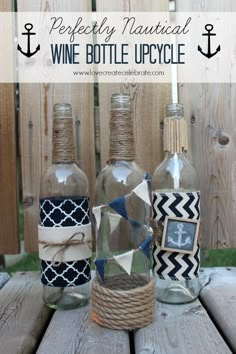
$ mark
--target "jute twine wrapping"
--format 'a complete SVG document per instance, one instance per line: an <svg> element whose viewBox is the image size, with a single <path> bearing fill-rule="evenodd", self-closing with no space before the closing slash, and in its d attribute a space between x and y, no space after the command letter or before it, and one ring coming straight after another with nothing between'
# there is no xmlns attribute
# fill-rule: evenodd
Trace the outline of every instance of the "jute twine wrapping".
<svg viewBox="0 0 236 354"><path fill-rule="evenodd" d="M187 151L188 149L188 141L187 130L187 126L186 122L184 118L178 119L177 120L174 116L173 119L169 118L165 118L164 123L164 151L168 151L173 154L174 153L182 153L182 151Z"/></svg>
<svg viewBox="0 0 236 354"><path fill-rule="evenodd" d="M71 118L54 118L53 123L53 151L52 162L55 163L69 163L75 161L75 150L73 132L73 119Z"/></svg>
<svg viewBox="0 0 236 354"><path fill-rule="evenodd" d="M139 275L130 275L132 276L124 275L117 275L106 279L106 287L99 283L97 279L93 280L92 285L92 319L98 324L104 327L112 329L125 330L131 330L144 327L153 321L155 313L155 288L153 279L147 283L145 282L143 277Z"/></svg>
<svg viewBox="0 0 236 354"><path fill-rule="evenodd" d="M131 161L135 159L135 146L133 130L133 122L130 111L126 110L111 110L110 129L110 141L109 158L110 160L114 159L119 160L129 160Z"/></svg>

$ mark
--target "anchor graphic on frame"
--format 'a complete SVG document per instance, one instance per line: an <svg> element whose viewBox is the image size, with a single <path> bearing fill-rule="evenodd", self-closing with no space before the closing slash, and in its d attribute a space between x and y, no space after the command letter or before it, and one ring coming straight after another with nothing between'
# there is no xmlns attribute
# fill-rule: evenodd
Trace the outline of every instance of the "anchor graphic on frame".
<svg viewBox="0 0 236 354"><path fill-rule="evenodd" d="M205 56L209 59L216 55L221 49L221 46L219 45L216 50L215 52L211 52L211 37L216 35L215 33L211 33L213 29L214 28L212 24L207 24L205 27L207 33L203 33L202 36L207 36L208 38L208 50L206 54L198 44L198 50L201 54Z"/></svg>
<svg viewBox="0 0 236 354"><path fill-rule="evenodd" d="M177 225L177 228L179 230L174 232L178 237L176 242L172 237L167 238L169 243L175 245L173 246L178 246L179 248L188 244L191 244L190 237L186 237L185 241L183 241L183 235L184 235L188 232L184 231L183 232L184 225L185 224L181 223Z"/></svg>
<svg viewBox="0 0 236 354"><path fill-rule="evenodd" d="M36 35L36 33L30 31L33 29L33 25L30 23L28 23L24 26L27 32L24 32L21 34L27 36L27 52L24 52L19 44L18 45L17 49L25 56L29 58L36 54L40 49L40 45L39 44L34 52L31 52L31 46L30 39L32 35Z"/></svg>

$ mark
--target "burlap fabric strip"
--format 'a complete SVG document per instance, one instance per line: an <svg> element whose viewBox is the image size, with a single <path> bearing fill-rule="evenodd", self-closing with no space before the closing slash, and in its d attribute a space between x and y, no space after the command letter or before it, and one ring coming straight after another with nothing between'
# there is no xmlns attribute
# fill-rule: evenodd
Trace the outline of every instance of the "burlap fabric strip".
<svg viewBox="0 0 236 354"><path fill-rule="evenodd" d="M131 330L144 327L153 321L155 313L155 291L154 280L152 279L148 282L140 275L131 275L123 274L106 278L106 287L96 279L93 280L92 285L92 319L101 326L112 329L124 330Z"/></svg>

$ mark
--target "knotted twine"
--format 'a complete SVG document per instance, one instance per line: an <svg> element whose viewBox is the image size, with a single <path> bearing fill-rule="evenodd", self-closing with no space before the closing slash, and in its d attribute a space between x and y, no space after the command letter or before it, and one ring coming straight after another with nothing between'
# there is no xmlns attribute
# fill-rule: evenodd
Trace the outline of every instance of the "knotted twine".
<svg viewBox="0 0 236 354"><path fill-rule="evenodd" d="M114 159L119 160L126 160L131 161L135 159L135 146L133 128L133 121L130 110L111 110L110 127L110 141L109 158L110 160Z"/></svg>
<svg viewBox="0 0 236 354"><path fill-rule="evenodd" d="M104 286L96 279L93 280L92 285L92 295L91 299L92 303L92 319L101 326L112 329L124 330L131 330L144 327L149 324L154 320L155 310L155 287L153 278L147 284L147 280L142 276L138 274L133 274L130 276L126 274L117 275L106 278L106 286Z"/></svg>
<svg viewBox="0 0 236 354"><path fill-rule="evenodd" d="M53 150L52 163L70 163L75 161L75 149L73 131L73 118L64 118L60 117L58 118L54 118L53 123Z"/></svg>
<svg viewBox="0 0 236 354"><path fill-rule="evenodd" d="M91 247L92 241L85 241L85 234L82 232L76 232L67 240L66 240L63 242L55 242L39 241L39 244L42 244L44 248L51 247L61 247L55 254L52 259L52 263L54 267L59 267L64 260L64 255L67 248L73 245L87 245L92 251L92 245ZM82 235L82 239L80 240L76 239L75 241L74 237L78 235ZM58 256L60 257L60 261L55 261L55 260Z"/></svg>

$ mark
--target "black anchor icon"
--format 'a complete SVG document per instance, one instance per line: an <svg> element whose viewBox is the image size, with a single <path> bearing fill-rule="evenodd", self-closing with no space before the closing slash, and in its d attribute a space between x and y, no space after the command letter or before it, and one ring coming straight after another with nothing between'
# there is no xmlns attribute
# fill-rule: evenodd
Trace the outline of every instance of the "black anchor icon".
<svg viewBox="0 0 236 354"><path fill-rule="evenodd" d="M30 23L28 23L24 26L27 32L22 33L22 35L26 35L28 37L27 40L27 52L24 52L19 44L18 45L17 49L24 55L29 58L33 56L35 54L40 50L40 46L39 44L34 52L31 52L30 38L32 35L36 35L36 33L30 31L33 29L33 25Z"/></svg>
<svg viewBox="0 0 236 354"><path fill-rule="evenodd" d="M211 33L213 29L214 28L212 24L207 24L205 27L207 33L203 33L202 36L208 36L208 49L207 53L203 52L202 48L198 45L198 50L201 54L205 56L209 59L216 55L221 49L221 46L219 45L216 50L215 52L211 52L211 36L216 36L216 34L215 33Z"/></svg>

